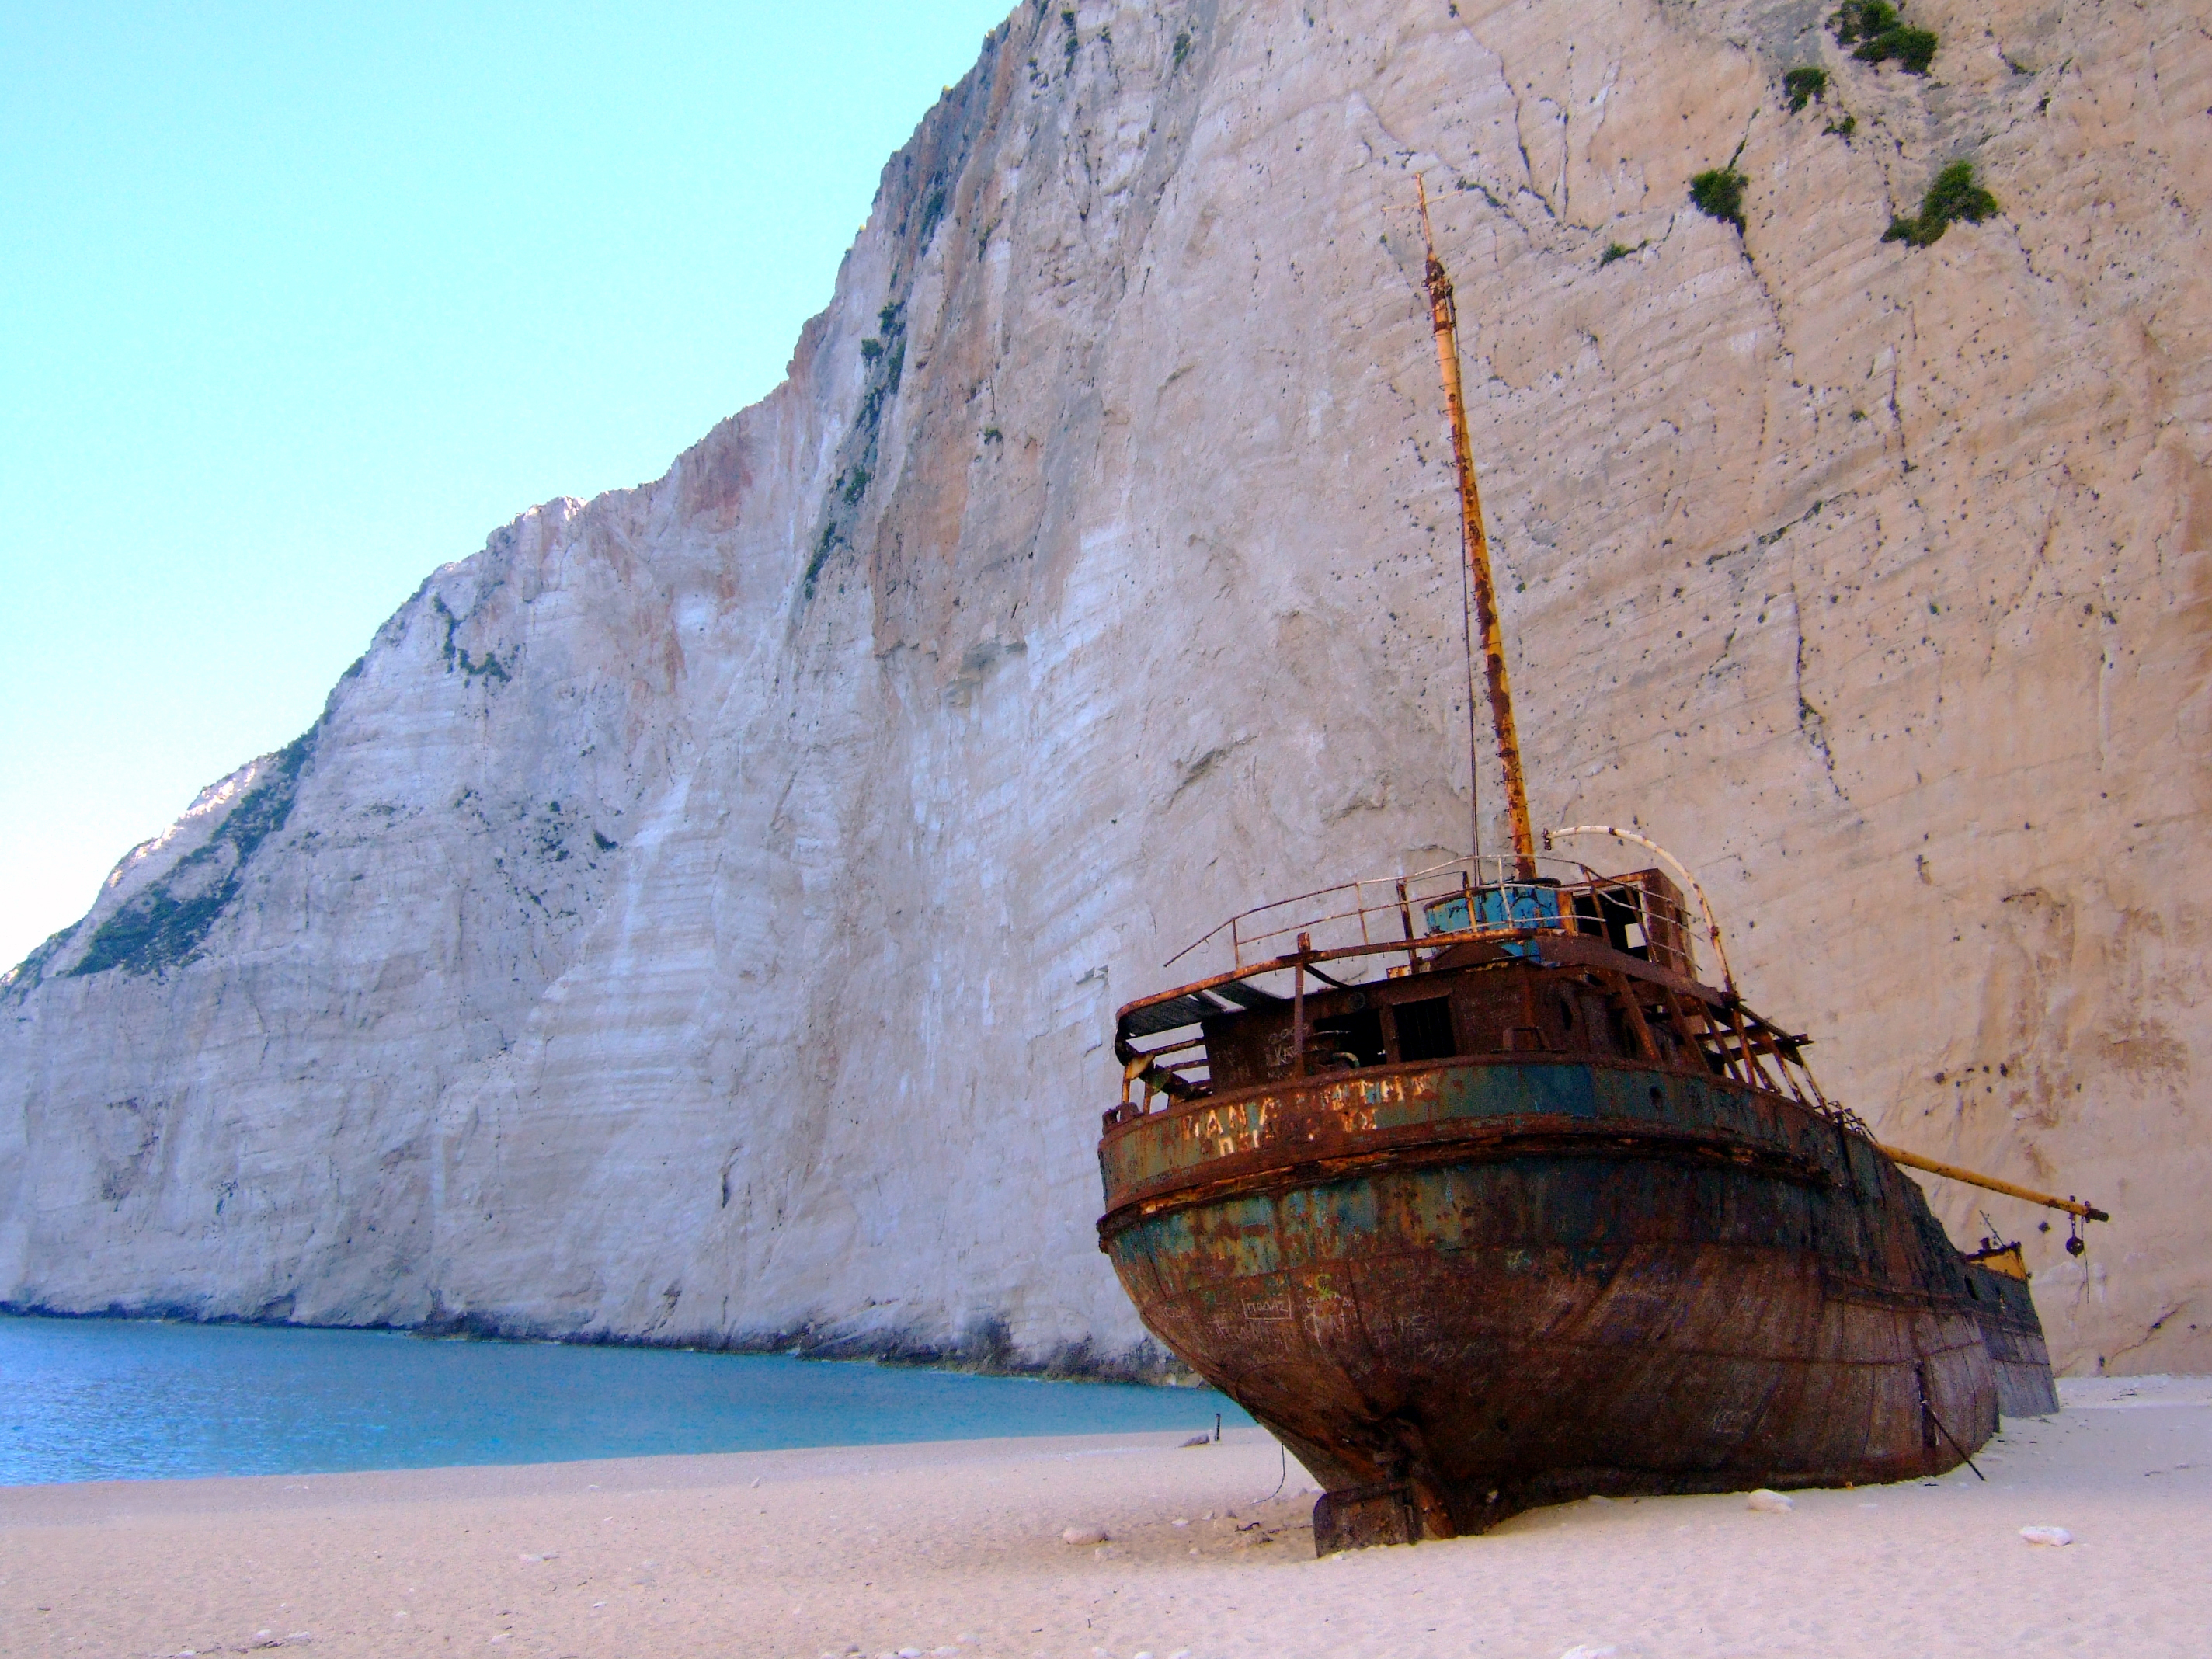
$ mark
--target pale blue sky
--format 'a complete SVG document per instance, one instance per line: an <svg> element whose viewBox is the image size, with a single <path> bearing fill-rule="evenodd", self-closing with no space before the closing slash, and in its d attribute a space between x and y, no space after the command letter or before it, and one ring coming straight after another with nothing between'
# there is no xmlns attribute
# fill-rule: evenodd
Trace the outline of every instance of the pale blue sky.
<svg viewBox="0 0 2212 1659"><path fill-rule="evenodd" d="M885 161L1010 9L1011 0L732 0L721 5L28 5L0 0L0 968L83 913L115 858L173 819L202 786L307 728L335 678L423 576L532 503L657 477L681 449L779 380L803 319L822 307Z"/></svg>

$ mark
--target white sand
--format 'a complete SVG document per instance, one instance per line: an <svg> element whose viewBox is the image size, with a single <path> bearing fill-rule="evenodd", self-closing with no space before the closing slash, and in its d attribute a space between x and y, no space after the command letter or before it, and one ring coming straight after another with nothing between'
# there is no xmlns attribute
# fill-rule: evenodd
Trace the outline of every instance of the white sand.
<svg viewBox="0 0 2212 1659"><path fill-rule="evenodd" d="M247 1650L259 1639L334 1655L814 1656L941 1650L992 1656L1484 1656L1556 1659L1573 1649L1631 1656L2126 1656L2212 1654L2212 1378L2068 1383L2060 1418L2009 1423L1970 1473L1896 1487L1795 1493L1789 1512L1754 1511L1742 1496L1579 1504L1522 1516L1482 1538L1313 1559L1308 1482L1293 1462L1283 1498L1258 1502L1278 1480L1278 1449L1255 1430L1200 1450L1161 1436L969 1443L396 1474L0 1489L0 1654L131 1656ZM2029 1525L2066 1528L2071 1545L2034 1546L2019 1535ZM1113 1541L1079 1548L1060 1541L1067 1528L1099 1527Z"/></svg>

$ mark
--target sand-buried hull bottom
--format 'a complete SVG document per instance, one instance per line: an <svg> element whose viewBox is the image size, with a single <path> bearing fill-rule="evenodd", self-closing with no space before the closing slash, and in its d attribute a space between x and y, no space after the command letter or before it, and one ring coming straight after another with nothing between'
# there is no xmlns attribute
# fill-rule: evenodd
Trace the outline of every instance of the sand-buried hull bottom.
<svg viewBox="0 0 2212 1659"><path fill-rule="evenodd" d="M1109 1201L1101 1241L1149 1329L1282 1438L1327 1489L1315 1517L1317 1550L1477 1533L1522 1509L1577 1498L1886 1482L1949 1470L1996 1431L2000 1407L2056 1403L2027 1285L1960 1256L1897 1165L1830 1110L1716 1071L1686 1042L1656 1063L1611 1054L1511 1053L1343 1069L1111 1114L1100 1153ZM1562 1008L1561 1033L1620 1034L1625 1020L1604 1017L1608 977L1531 959L1487 963L1476 996Z"/></svg>

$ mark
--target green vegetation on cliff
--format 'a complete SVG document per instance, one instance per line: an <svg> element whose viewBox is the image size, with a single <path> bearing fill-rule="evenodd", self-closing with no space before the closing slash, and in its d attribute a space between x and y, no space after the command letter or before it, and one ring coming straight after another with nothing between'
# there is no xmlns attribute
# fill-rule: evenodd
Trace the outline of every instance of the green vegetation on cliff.
<svg viewBox="0 0 2212 1659"><path fill-rule="evenodd" d="M283 749L213 832L207 843L178 861L168 872L131 897L101 924L70 977L85 976L118 968L137 974L154 973L190 961L216 921L239 895L246 866L256 851L289 821L300 777L313 751L317 726Z"/></svg>
<svg viewBox="0 0 2212 1659"><path fill-rule="evenodd" d="M1903 241L1917 247L1926 247L1942 238L1951 223L1957 222L1979 223L2001 210L1996 198L1977 183L1972 162L1962 160L1943 167L1925 193L1919 214L1913 218L1895 217L1882 239L1886 241Z"/></svg>

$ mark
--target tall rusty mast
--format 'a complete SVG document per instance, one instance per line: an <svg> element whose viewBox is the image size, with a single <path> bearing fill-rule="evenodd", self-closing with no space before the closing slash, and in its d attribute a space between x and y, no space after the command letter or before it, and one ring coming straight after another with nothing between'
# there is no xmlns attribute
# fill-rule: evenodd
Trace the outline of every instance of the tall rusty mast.
<svg viewBox="0 0 2212 1659"><path fill-rule="evenodd" d="M1472 631L1479 624L1489 706L1502 769L1517 876L1523 881L1535 880L1537 850L1528 807L1516 728L1510 700L1505 650L1463 398L1454 289L1435 248L1424 182L1419 195L1425 258L1425 282L1451 435L1460 499L1464 577L1474 600L1468 643L1470 811L1475 821L1472 851L1479 854L1480 840L1475 772L1477 757Z"/></svg>

